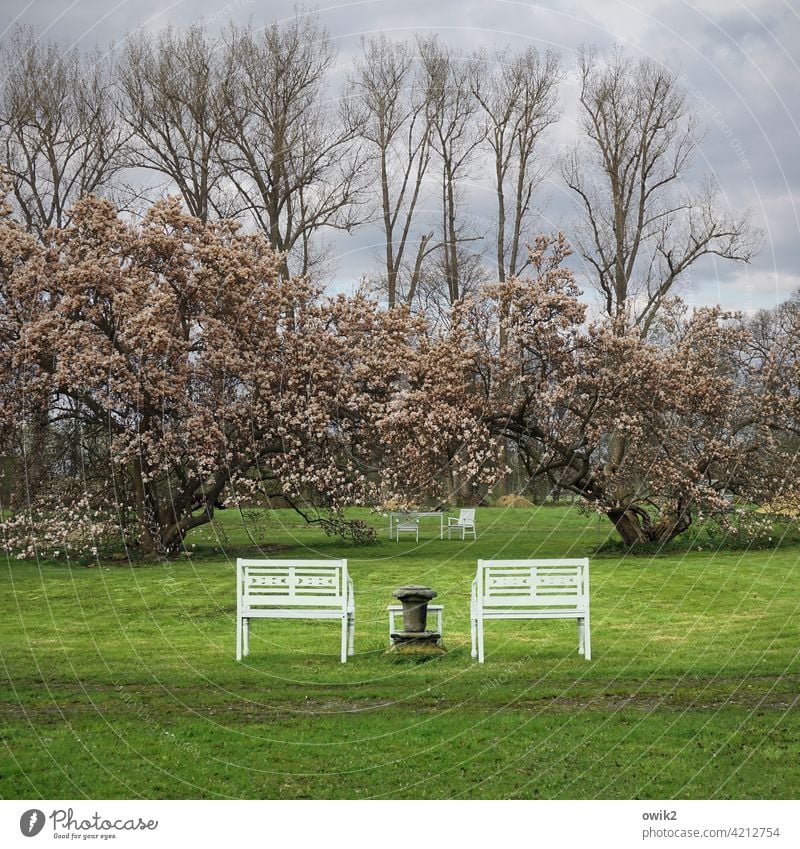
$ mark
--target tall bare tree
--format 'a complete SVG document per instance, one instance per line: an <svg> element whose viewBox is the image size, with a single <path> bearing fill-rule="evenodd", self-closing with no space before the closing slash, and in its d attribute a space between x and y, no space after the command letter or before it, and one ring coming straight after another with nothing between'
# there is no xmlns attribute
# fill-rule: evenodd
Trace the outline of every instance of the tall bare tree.
<svg viewBox="0 0 800 849"><path fill-rule="evenodd" d="M347 85L347 94L358 135L365 141L380 182L380 212L385 238L385 271L388 306L393 308L398 298L398 288L402 289L402 297L408 304L413 301L419 284L423 260L434 233L413 234L412 225L431 156L431 125L423 81L415 70L414 46L406 42L391 42L383 35L362 39L362 54L355 61ZM399 281L409 247L416 245L407 280Z"/></svg>
<svg viewBox="0 0 800 849"><path fill-rule="evenodd" d="M531 215L531 200L542 175L542 169L537 166L537 146L545 129L557 119L557 85L561 78L559 57L549 50L541 57L534 47L528 47L519 54L512 54L508 48L488 54L484 50L474 55L470 68L470 85L472 93L480 107L479 116L484 125L486 142L493 155L493 185L497 199L497 227L495 251L498 282L504 282L507 276L518 276L528 265L528 254L524 244L524 234Z"/></svg>
<svg viewBox="0 0 800 849"><path fill-rule="evenodd" d="M120 116L129 126L134 138L129 165L151 170L165 177L170 187L177 187L190 213L206 222L225 200L220 185L223 173L218 150L222 127L225 66L217 42L209 37L201 25L195 25L182 32L167 28L154 37L145 31L139 31L127 39L118 73L122 98Z"/></svg>
<svg viewBox="0 0 800 849"><path fill-rule="evenodd" d="M745 217L725 213L717 207L710 183L696 193L686 188L684 182L701 135L685 94L675 74L651 59L632 60L619 50L604 59L591 50L579 53L580 126L586 139L563 162L563 176L582 207L585 226L576 244L591 270L593 283L601 292L605 313L647 335L665 297L689 268L702 257L711 254L737 261L749 261L760 239Z"/></svg>
<svg viewBox="0 0 800 849"><path fill-rule="evenodd" d="M451 304L464 295L460 247L466 242L475 239L467 234L460 211L460 194L463 182L469 175L469 167L476 149L483 139L485 131L476 120L478 105L470 89L469 67L467 61L453 49L441 43L436 36L418 38L418 48L425 78L426 99L432 134L432 145L440 166L443 268L448 295Z"/></svg>
<svg viewBox="0 0 800 849"><path fill-rule="evenodd" d="M323 229L351 230L361 219L359 191L362 185L363 169L352 121L346 119L343 105L330 97L325 86L336 57L334 46L315 15L299 14L284 24L273 23L262 31L230 28L226 38L226 63L232 70L227 83L223 167L237 194L237 214L248 215L268 237L272 247L286 257L283 274L313 272L325 256L317 237Z"/></svg>
<svg viewBox="0 0 800 849"><path fill-rule="evenodd" d="M577 239L578 248L590 270L593 283L601 294L604 312L614 321L615 334L621 338L633 331L645 338L652 332L665 300L692 265L708 254L746 263L757 248L759 236L744 217L719 210L710 181L700 191L692 191L688 173L701 136L686 95L675 74L651 59L632 60L618 49L606 59L589 50L579 53L580 123L585 142L573 150L563 163L564 180L578 198L585 224ZM629 509L640 492L641 481L634 474L622 475L637 450L623 427L611 427L606 435L608 476L618 475L616 512L634 531L640 522L650 521L644 512L636 519ZM690 511L678 508L672 519L676 528L689 519Z"/></svg>
<svg viewBox="0 0 800 849"><path fill-rule="evenodd" d="M16 211L30 232L41 235L46 228L64 226L68 221L72 205L81 195L107 193L122 164L121 154L128 134L116 119L112 78L109 63L97 52L83 56L75 49L67 50L55 42L39 43L31 30L17 29L3 45L0 73L0 163L10 176Z"/></svg>
<svg viewBox="0 0 800 849"><path fill-rule="evenodd" d="M530 47L514 55L508 48L488 54L484 49L474 55L470 65L470 86L472 94L479 106L478 119L484 125L485 141L492 159L492 184L497 204L495 255L497 281L502 283L521 274L529 264L529 255L525 247L526 227L531 223L533 194L543 175L537 148L542 134L557 118L557 86L561 76L558 55L549 51L541 57L534 47ZM507 468L512 465L512 444L507 440L501 440L502 459ZM513 473L503 475L501 486L506 495L512 490ZM504 315L499 327L501 348L505 349L507 322ZM528 241L535 234L527 233Z"/></svg>

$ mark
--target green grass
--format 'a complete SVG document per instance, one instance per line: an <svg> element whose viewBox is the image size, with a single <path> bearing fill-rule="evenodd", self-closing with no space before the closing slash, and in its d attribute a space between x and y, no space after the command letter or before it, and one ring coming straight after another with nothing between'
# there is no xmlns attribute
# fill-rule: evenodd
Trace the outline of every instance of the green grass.
<svg viewBox="0 0 800 849"><path fill-rule="evenodd" d="M469 658L469 587L479 557L589 556L609 538L607 526L566 506L523 510L479 509L477 542L438 541L431 519L418 545L412 539L355 549L310 528L291 512L274 510L250 525L251 536L288 546L285 557L346 556L356 586L356 657L339 664L337 624L305 622L254 622L249 659L234 662L234 557L255 551L237 512L226 512L220 525L194 532L194 556L168 563L134 565L106 562L90 567L9 561L3 569L0 716L4 748L0 764L0 796L7 798L220 798L795 798L800 784L800 640L800 548L637 556L611 551L591 558L593 661L578 657L574 622L503 622L487 624L487 663L481 667ZM425 663L395 662L384 655L391 590L404 583L432 584L445 608L445 657Z"/></svg>

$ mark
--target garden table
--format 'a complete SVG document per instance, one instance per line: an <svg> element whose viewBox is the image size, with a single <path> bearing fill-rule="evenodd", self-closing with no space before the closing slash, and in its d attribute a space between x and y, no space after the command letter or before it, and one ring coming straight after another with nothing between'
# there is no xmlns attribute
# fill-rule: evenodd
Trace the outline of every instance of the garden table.
<svg viewBox="0 0 800 849"><path fill-rule="evenodd" d="M396 511L389 514L390 523L389 527L390 539L393 535L395 522L401 519L422 518L433 518L438 517L440 521L440 539L444 539L444 521L445 511Z"/></svg>

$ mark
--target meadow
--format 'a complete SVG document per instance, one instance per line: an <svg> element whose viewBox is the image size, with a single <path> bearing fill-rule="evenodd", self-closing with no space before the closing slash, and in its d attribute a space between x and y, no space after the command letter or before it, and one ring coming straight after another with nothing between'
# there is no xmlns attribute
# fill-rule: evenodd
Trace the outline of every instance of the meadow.
<svg viewBox="0 0 800 849"><path fill-rule="evenodd" d="M357 547L332 538L289 511L223 512L213 527L198 528L186 542L192 555L158 563L6 561L1 569L0 794L3 798L397 798L652 799L797 798L800 778L800 546L712 551L701 542L668 552L637 555L607 548L610 526L567 505L525 509L479 508L477 541L438 540L438 522L423 520L421 540L389 541L384 517L352 511L380 528L379 545ZM235 557L274 553L287 557L346 557L356 590L355 657L340 665L336 623L286 621L253 623L249 658L235 662ZM487 624L485 665L470 659L469 587L479 558L591 557L592 661L577 656L575 622L497 622ZM387 608L395 588L408 583L431 585L444 607L444 656L423 663L389 657Z"/></svg>

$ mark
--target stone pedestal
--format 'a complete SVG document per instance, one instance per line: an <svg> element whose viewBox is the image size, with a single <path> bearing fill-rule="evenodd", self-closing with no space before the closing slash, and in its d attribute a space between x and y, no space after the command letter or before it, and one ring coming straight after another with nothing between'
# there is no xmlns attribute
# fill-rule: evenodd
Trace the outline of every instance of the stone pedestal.
<svg viewBox="0 0 800 849"><path fill-rule="evenodd" d="M395 653L413 655L435 655L447 653L441 644L441 633L426 630L428 603L438 595L432 588L415 585L399 587L392 595L401 602L403 609L403 631L389 634L393 644L388 651Z"/></svg>
<svg viewBox="0 0 800 849"><path fill-rule="evenodd" d="M402 586L393 592L393 596L401 602L403 609L404 631L412 633L424 632L427 618L427 607L429 602L439 594L431 588L417 585Z"/></svg>

